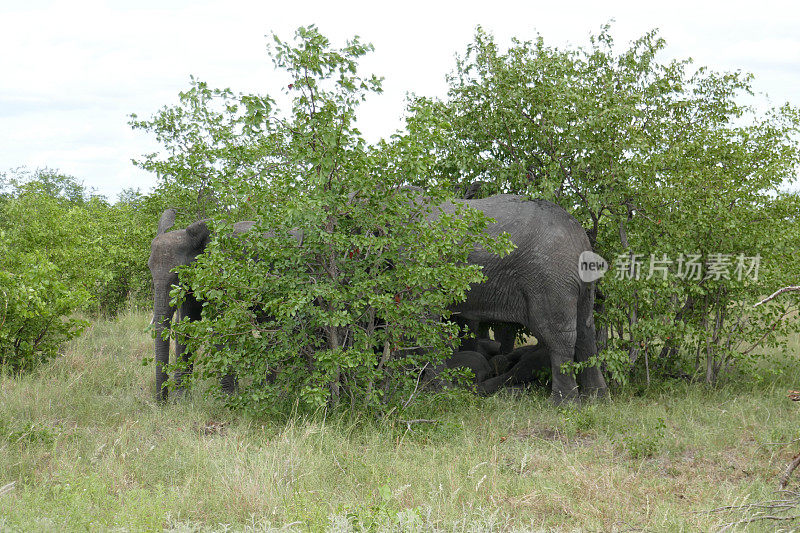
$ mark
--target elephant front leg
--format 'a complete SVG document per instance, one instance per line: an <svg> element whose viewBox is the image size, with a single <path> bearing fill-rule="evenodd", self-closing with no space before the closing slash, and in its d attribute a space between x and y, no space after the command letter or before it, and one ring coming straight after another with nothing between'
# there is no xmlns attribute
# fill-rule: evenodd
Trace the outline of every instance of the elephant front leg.
<svg viewBox="0 0 800 533"><path fill-rule="evenodd" d="M181 392L185 391L185 384L184 382L188 375L192 373L193 367L190 360L191 354L183 344L176 343L176 360L180 366L175 370L174 375L175 386L176 392Z"/></svg>
<svg viewBox="0 0 800 533"><path fill-rule="evenodd" d="M176 342L176 360L178 367L174 374L174 378L176 391L185 391L185 386L184 382L187 376L191 374L193 369L192 360L192 353L188 351L186 346L180 343ZM179 319L187 318L194 321L200 320L202 307L192 296L188 296L186 300L181 307L178 315Z"/></svg>

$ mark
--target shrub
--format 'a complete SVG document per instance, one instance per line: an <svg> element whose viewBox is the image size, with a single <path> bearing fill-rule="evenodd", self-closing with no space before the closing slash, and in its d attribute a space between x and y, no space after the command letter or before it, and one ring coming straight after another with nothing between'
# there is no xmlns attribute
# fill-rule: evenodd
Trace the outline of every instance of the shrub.
<svg viewBox="0 0 800 533"><path fill-rule="evenodd" d="M422 169L397 165L402 146L394 142L368 146L355 126L357 105L370 93L381 91L378 77L358 74L358 59L372 49L356 39L337 49L314 27L298 29L295 44L275 39L273 55L276 65L290 75L288 86L293 105L287 117L278 113L269 97L211 90L199 81L183 95L179 108L166 108L150 121L136 121L133 126L154 131L167 146L167 157L149 156L144 165L167 176L174 187L201 191L210 184L225 204L244 206L258 223L247 235L236 237L231 234L230 215L214 213L215 237L195 263L181 272L183 287L174 293L179 302L191 294L203 303L202 321L174 323L173 332L194 354L200 377L218 377L233 370L240 379L239 393L226 399L230 406L258 412L290 408L297 402L301 409L346 405L353 409L386 410L410 404L424 368L450 352L456 326L441 320L450 304L464 296L470 284L484 279L478 267L465 262L475 244L495 253L511 250L507 239L491 239L482 232L488 222L480 212L466 208L453 215L426 220L427 206L407 184L418 179ZM428 202L437 203L446 197L442 188L428 190Z"/></svg>
<svg viewBox="0 0 800 533"><path fill-rule="evenodd" d="M24 253L10 247L4 235L0 232L0 367L14 372L26 371L55 356L63 343L79 334L87 323L72 316L74 312L86 303L88 295L83 289L68 286L61 278L59 270L38 252Z"/></svg>

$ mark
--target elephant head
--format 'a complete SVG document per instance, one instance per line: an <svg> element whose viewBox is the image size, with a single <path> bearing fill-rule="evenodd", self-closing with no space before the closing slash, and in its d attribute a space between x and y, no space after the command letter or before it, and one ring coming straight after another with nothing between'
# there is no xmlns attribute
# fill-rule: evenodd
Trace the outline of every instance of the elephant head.
<svg viewBox="0 0 800 533"><path fill-rule="evenodd" d="M167 379L165 368L169 361L169 340L162 337L163 332L169 329L176 308L170 305L170 289L178 283L178 274L173 270L177 267L190 264L205 248L209 242L210 230L205 221L199 221L192 224L185 229L168 231L174 225L176 214L175 209L166 209L159 222L157 235L152 242L148 265L154 282L154 312L153 323L155 327L156 389L158 398L164 400L168 396L164 385ZM183 353L182 347L178 346L176 351Z"/></svg>

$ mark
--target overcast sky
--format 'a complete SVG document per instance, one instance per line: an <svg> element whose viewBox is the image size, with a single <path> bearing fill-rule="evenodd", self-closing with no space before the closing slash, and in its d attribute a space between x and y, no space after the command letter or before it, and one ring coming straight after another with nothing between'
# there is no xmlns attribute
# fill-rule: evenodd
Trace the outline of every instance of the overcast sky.
<svg viewBox="0 0 800 533"><path fill-rule="evenodd" d="M376 51L362 62L363 71L385 76L384 92L362 105L360 127L370 141L388 135L401 126L406 92L439 97L446 93L445 74L453 69L455 54L463 52L479 23L505 43L512 36L530 40L540 33L548 44L582 46L605 23L614 20L612 34L620 48L655 27L666 40L669 57L693 57L696 65L706 65L717 70L743 70L755 74L755 89L767 93L774 106L788 101L800 106L800 7L796 1L657 2L593 1L434 1L363 2L290 0L285 2L232 0L209 2L135 0L128 2L0 0L0 172L20 166L53 168L75 176L112 199L125 187L151 188L156 178L133 167L130 160L157 147L145 132L133 132L127 124L130 112L146 118L163 105L176 103L178 92L187 88L191 74L217 87L277 95L285 82L266 53L267 35L274 31L287 41L299 25L316 24L337 46L356 34L375 45Z"/></svg>

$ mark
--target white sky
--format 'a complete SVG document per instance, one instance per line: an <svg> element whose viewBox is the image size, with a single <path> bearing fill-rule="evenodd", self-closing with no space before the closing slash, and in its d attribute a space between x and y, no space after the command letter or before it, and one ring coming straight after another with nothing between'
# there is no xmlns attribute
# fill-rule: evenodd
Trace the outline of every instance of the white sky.
<svg viewBox="0 0 800 533"><path fill-rule="evenodd" d="M528 40L541 33L548 45L588 45L588 37L613 18L613 35L620 49L652 28L659 28L670 57L693 57L696 65L706 65L717 70L743 70L755 74L755 89L768 94L774 106L788 101L800 106L800 4L796 1L680 1L652 3L644 1L445 1L261 1L233 0L201 2L163 0L109 1L64 1L0 0L0 171L20 166L53 168L73 175L112 199L125 187L150 189L156 178L133 167L130 160L158 147L146 132L133 132L127 124L130 112L146 118L163 105L176 103L178 92L187 88L190 74L216 87L278 95L287 80L275 72L266 51L267 35L274 31L287 41L299 25L316 24L337 46L356 34L375 45L376 51L362 61L363 73L372 72L385 77L383 95L377 95L362 106L360 127L370 141L390 134L400 126L407 91L428 96L445 96L445 74L454 68L454 54L463 52L479 23L505 43L512 35Z"/></svg>

